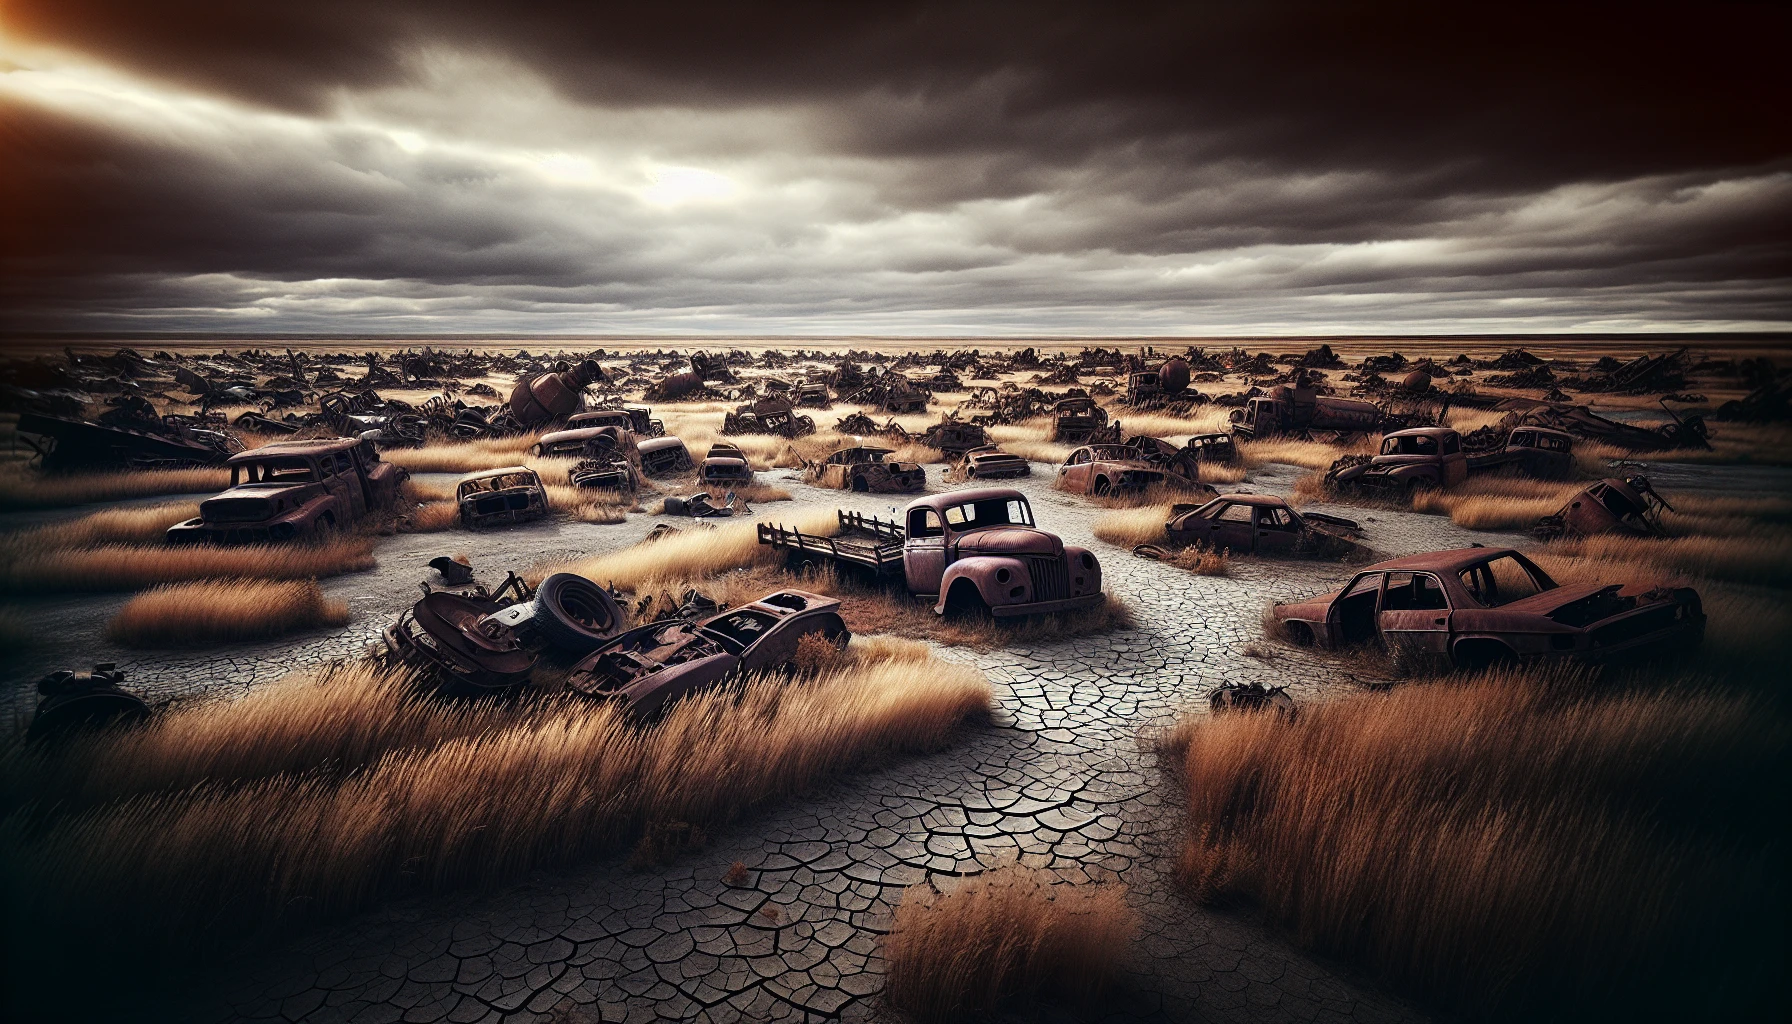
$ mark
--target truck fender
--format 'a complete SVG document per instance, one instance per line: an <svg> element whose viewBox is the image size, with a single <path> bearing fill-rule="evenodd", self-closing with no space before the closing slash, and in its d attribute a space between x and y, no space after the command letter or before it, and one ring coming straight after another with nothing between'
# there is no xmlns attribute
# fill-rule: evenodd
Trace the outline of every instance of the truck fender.
<svg viewBox="0 0 1792 1024"><path fill-rule="evenodd" d="M290 510L277 518L275 522L291 522L303 530L313 528L315 523L326 513L331 513L337 528L344 528L352 525L352 517L348 516L335 494L324 494L315 498L296 509Z"/></svg>
<svg viewBox="0 0 1792 1024"><path fill-rule="evenodd" d="M1102 592L1102 570L1098 559L1090 550L1077 546L1065 545L1064 554L1067 563L1071 596L1078 596Z"/></svg>
<svg viewBox="0 0 1792 1024"><path fill-rule="evenodd" d="M1429 464L1416 464L1397 467L1387 474L1390 478L1404 482L1415 480L1428 480L1434 483L1441 479L1441 466Z"/></svg>
<svg viewBox="0 0 1792 1024"><path fill-rule="evenodd" d="M1002 556L974 556L953 561L947 568L942 578L938 597L934 612L944 615L947 599L956 581L967 578L974 585L985 603L992 607L1009 604L1021 603L1022 599L1008 597L1009 588L1019 585L1031 586L1030 575L1021 559ZM1001 582L997 575L1003 570L1007 570L1009 577L1007 582Z"/></svg>

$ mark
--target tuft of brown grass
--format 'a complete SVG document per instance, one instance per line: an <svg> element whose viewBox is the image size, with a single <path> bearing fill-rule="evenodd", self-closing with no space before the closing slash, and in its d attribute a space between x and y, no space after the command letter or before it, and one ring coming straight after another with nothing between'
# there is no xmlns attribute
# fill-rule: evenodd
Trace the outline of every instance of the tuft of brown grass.
<svg viewBox="0 0 1792 1024"><path fill-rule="evenodd" d="M1758 702L1713 689L1595 690L1576 677L1513 671L1344 698L1309 707L1297 719L1258 715L1190 716L1161 745L1186 787L1190 836L1180 865L1182 881L1200 900L1252 900L1304 944L1345 957L1451 1010L1487 1019L1555 1015L1743 1016L1766 995L1785 948L1776 919L1787 889L1769 854L1780 820L1766 789L1791 735L1784 720Z"/></svg>
<svg viewBox="0 0 1792 1024"><path fill-rule="evenodd" d="M1340 457L1353 454L1372 455L1378 451L1379 439L1369 438L1353 445L1343 446L1319 442L1288 439L1272 439L1245 441L1238 446L1247 467L1255 467L1270 463L1288 464L1321 471L1326 470Z"/></svg>
<svg viewBox="0 0 1792 1024"><path fill-rule="evenodd" d="M1601 582L1615 582L1624 577L1615 574L1675 576L1785 588L1792 585L1792 536L1782 532L1765 532L1752 536L1689 536L1662 538L1643 538L1603 535L1551 543L1539 552L1548 562L1547 571L1560 582L1594 582L1593 576L1606 576Z"/></svg>
<svg viewBox="0 0 1792 1024"><path fill-rule="evenodd" d="M768 565L782 559L782 554L758 543L755 523L738 521L710 529L692 525L682 533L617 551L531 570L531 580L556 571L570 572L631 592L642 593L642 583L670 579L702 579L745 566ZM812 534L830 535L838 529L836 513L826 510L808 510L784 521L784 525Z"/></svg>
<svg viewBox="0 0 1792 1024"><path fill-rule="evenodd" d="M1515 476L1494 475L1469 479L1448 490L1421 491L1413 497L1412 508L1414 512L1448 515L1455 524L1468 529L1487 530L1528 529L1544 516L1554 514L1574 495L1586 486L1585 482L1540 480Z"/></svg>
<svg viewBox="0 0 1792 1024"><path fill-rule="evenodd" d="M134 648L180 648L266 639L317 627L345 625L350 618L347 604L327 600L315 580L270 581L260 580L207 580L158 586L128 601L107 625L107 639Z"/></svg>
<svg viewBox="0 0 1792 1024"><path fill-rule="evenodd" d="M36 528L17 535L9 543L25 550L39 550L51 548L84 547L112 543L152 544L164 541L168 527L198 516L198 503L177 502L163 504L101 510L71 521Z"/></svg>
<svg viewBox="0 0 1792 1024"><path fill-rule="evenodd" d="M63 506L112 501L166 494L212 493L229 486L230 470L215 468L193 469L123 471L73 475L40 475L26 470L0 478L0 511Z"/></svg>
<svg viewBox="0 0 1792 1024"><path fill-rule="evenodd" d="M1165 536L1165 525L1171 514L1170 503L1109 512L1099 517L1092 526L1095 538L1130 549L1138 545L1162 540Z"/></svg>
<svg viewBox="0 0 1792 1024"><path fill-rule="evenodd" d="M1137 930L1137 919L1125 904L1125 886L1056 883L1042 871L1011 865L963 881L943 896L927 884L905 890L882 950L888 963L886 999L922 1022L947 1021L970 1011L991 1010L1008 1003L1035 1001L1048 993L1079 1000L1090 998L1113 984L1120 972L1128 945Z"/></svg>
<svg viewBox="0 0 1792 1024"><path fill-rule="evenodd" d="M0 564L0 587L46 592L91 592L141 589L158 584L201 579L308 579L374 568L373 539L347 536L319 545L298 544L236 547L107 545L89 548L23 552Z"/></svg>
<svg viewBox="0 0 1792 1024"><path fill-rule="evenodd" d="M523 456L540 438L539 432L509 437L489 438L466 442L428 445L413 449L394 449L382 453L382 459L414 472L442 472L465 473L529 463ZM557 463L566 460L541 460L548 463Z"/></svg>
<svg viewBox="0 0 1792 1024"><path fill-rule="evenodd" d="M196 707L168 715L122 742L81 744L62 754L14 753L25 764L22 803L0 825L0 848L18 885L14 921L30 922L46 956L57 956L60 921L127 940L149 961L227 947L250 934L272 935L304 922L355 912L400 893L500 882L528 871L622 849L675 823L703 830L842 771L882 757L939 749L963 723L987 719L991 697L983 676L967 666L853 657L838 669L804 683L761 677L680 701L652 728L633 724L612 704L553 696L511 705L454 705L403 698L403 677L366 668L290 685L278 696ZM51 801L71 786L90 802L78 813Z"/></svg>
<svg viewBox="0 0 1792 1024"><path fill-rule="evenodd" d="M1179 567L1197 575L1208 576L1229 576L1231 566L1228 552L1224 550L1215 550L1203 544L1191 544L1176 551L1169 561Z"/></svg>
<svg viewBox="0 0 1792 1024"><path fill-rule="evenodd" d="M421 533L438 532L455 528L460 524L459 509L458 503L452 500L435 500L419 505L410 513L407 531Z"/></svg>

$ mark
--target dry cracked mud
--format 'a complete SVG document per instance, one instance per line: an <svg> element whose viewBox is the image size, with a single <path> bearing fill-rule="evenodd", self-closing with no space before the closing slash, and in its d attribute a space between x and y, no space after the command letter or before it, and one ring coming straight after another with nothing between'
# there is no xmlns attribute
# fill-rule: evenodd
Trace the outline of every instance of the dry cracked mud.
<svg viewBox="0 0 1792 1024"><path fill-rule="evenodd" d="M993 726L966 731L947 751L844 777L722 829L707 845L647 871L610 859L571 872L541 873L514 887L397 903L219 968L181 999L144 1013L191 1020L418 1022L885 1019L878 941L905 886L974 873L1015 858L1075 881L1123 879L1142 923L1123 986L1098 1006L1038 1008L1029 1019L1184 1021L1397 1021L1424 1015L1337 966L1308 956L1246 917L1202 910L1177 894L1168 876L1181 830L1180 811L1147 739L1228 678L1287 685L1303 701L1360 684L1345 667L1285 646L1270 660L1246 656L1266 601L1312 595L1350 575L1350 566L1236 559L1232 577L1199 577L1093 539L1090 527L1103 511L1048 488L1052 467L1039 465L1023 482L1040 524L1101 557L1107 586L1135 609L1138 627L1097 636L979 651L946 648L943 656L973 662L991 678L998 708ZM154 657L111 649L100 634L122 598L75 597L32 604L26 616L44 642L8 674L15 715L30 704L29 680L49 668L118 659L134 685L159 700L244 692L301 666L357 653L415 592L430 556L465 550L484 579L553 556L610 550L637 542L659 518L637 514L621 525L544 522L500 533L407 535L381 539L378 569L324 581L325 591L354 609L349 627L274 644ZM1389 555L1519 538L1458 529L1442 517L1319 506L1364 521L1370 545ZM767 473L798 500L761 505L758 518L772 520L802 507L843 507L888 515L901 497L822 491ZM1284 494L1300 471L1271 466L1239 488ZM721 880L735 860L750 870L738 887Z"/></svg>

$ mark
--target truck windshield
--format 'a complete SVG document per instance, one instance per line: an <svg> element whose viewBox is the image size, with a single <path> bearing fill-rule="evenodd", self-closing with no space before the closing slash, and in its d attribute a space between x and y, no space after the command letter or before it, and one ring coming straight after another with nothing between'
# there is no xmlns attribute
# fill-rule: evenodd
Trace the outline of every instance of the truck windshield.
<svg viewBox="0 0 1792 1024"><path fill-rule="evenodd" d="M293 457L273 459L245 466L245 481L249 483L288 483L307 482L314 479L313 469L307 459Z"/></svg>
<svg viewBox="0 0 1792 1024"><path fill-rule="evenodd" d="M1435 455L1439 452L1437 438L1421 435L1419 436L1389 437L1384 439L1381 450L1382 455Z"/></svg>
<svg viewBox="0 0 1792 1024"><path fill-rule="evenodd" d="M946 522L956 531L967 531L991 526L1012 525L1033 526L1029 505L1024 498L993 498L949 507L944 512Z"/></svg>

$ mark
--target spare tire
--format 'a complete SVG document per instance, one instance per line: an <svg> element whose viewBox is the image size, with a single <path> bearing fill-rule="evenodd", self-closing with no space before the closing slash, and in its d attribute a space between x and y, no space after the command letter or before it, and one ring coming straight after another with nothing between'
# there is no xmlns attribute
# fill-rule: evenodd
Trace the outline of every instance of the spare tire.
<svg viewBox="0 0 1792 1024"><path fill-rule="evenodd" d="M548 645L567 655L582 657L592 652L625 627L626 617L609 592L584 577L569 573L556 573L544 580L536 592L531 623Z"/></svg>

